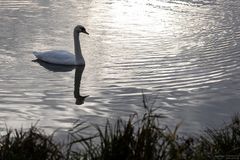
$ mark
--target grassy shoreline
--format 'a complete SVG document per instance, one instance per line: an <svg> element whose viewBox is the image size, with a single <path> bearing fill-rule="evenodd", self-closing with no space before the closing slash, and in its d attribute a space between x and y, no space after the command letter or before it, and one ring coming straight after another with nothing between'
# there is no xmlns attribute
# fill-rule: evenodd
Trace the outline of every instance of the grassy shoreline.
<svg viewBox="0 0 240 160"><path fill-rule="evenodd" d="M232 117L232 121L228 124L225 124L221 129L207 128L201 135L194 137L185 137L181 136L177 133L178 129L182 125L178 124L172 131L168 126L160 127L161 115L155 113L154 109L145 106L146 112L142 117L139 117L135 114L130 116L126 122L120 118L113 124L107 121L105 127L100 128L99 126L93 125L89 126L82 122L77 123L68 133L69 139L67 144L62 144L53 140L54 134L49 135L39 128L35 126L33 126L27 130L12 130L6 129L6 134L0 136L0 159L7 160L114 160L179 160L199 160L214 159L218 160L225 159L240 159L240 115L237 114ZM83 136L82 132L90 127L94 127L96 134L89 136Z"/></svg>

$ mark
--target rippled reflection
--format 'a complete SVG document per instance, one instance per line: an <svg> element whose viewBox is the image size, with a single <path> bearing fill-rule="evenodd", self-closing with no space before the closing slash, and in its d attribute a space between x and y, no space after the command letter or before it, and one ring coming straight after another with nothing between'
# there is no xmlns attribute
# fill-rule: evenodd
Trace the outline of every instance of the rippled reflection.
<svg viewBox="0 0 240 160"><path fill-rule="evenodd" d="M46 62L42 61L38 59L32 61L35 62L36 62L46 69L50 71L57 72L67 72L72 71L75 67L76 66L66 65L67 66L62 65L58 65L50 64ZM82 70L81 74L76 75L75 73L75 76L81 76L83 71Z"/></svg>
<svg viewBox="0 0 240 160"><path fill-rule="evenodd" d="M82 105L84 102L85 98L89 97L89 95L85 96L81 96L80 92L81 84L82 75L85 67L85 65L79 66L75 66L59 65L50 64L45 62L38 59L36 60L32 61L40 64L41 66L50 71L57 72L67 72L72 71L75 67L75 71L74 86L74 97L76 100L76 104L78 105Z"/></svg>
<svg viewBox="0 0 240 160"><path fill-rule="evenodd" d="M82 75L85 67L85 65L81 66L76 66L75 73L74 89L74 96L76 100L76 104L78 105L82 105L84 102L85 98L89 97L87 96L81 96L80 92L80 88L82 87L80 87Z"/></svg>

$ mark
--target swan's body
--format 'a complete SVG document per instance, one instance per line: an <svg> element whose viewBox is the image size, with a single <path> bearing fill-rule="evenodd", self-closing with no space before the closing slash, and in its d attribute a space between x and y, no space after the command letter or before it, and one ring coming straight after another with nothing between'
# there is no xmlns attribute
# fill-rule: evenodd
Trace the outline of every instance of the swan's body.
<svg viewBox="0 0 240 160"><path fill-rule="evenodd" d="M38 59L49 63L63 65L85 65L85 61L82 55L81 50L79 36L80 32L82 32L88 34L83 26L79 25L75 27L74 32L74 41L75 55L67 51L61 50L57 50L42 52L33 52L33 53Z"/></svg>
<svg viewBox="0 0 240 160"><path fill-rule="evenodd" d="M39 59L46 62L54 64L72 65L76 65L75 62L75 55L73 55L73 54L63 50L52 50L54 51L38 52L33 52L34 55ZM80 64L84 64L84 60L83 62Z"/></svg>

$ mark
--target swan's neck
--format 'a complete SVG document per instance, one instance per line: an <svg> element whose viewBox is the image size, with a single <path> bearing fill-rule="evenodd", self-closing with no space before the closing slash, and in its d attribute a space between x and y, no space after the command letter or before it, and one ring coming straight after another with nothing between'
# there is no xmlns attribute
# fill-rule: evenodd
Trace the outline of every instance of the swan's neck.
<svg viewBox="0 0 240 160"><path fill-rule="evenodd" d="M84 59L82 55L80 44L79 34L78 32L74 32L74 41L75 55L75 64L78 65L85 65L85 63Z"/></svg>

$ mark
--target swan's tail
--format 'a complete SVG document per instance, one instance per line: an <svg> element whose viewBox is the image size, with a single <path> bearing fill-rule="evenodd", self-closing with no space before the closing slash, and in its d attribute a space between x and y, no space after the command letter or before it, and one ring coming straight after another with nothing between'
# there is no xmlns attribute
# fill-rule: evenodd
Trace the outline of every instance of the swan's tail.
<svg viewBox="0 0 240 160"><path fill-rule="evenodd" d="M40 54L40 52L35 52L34 50L33 55L37 58L38 58Z"/></svg>
<svg viewBox="0 0 240 160"><path fill-rule="evenodd" d="M35 52L34 50L33 55L35 55L35 56L39 54L39 52Z"/></svg>

